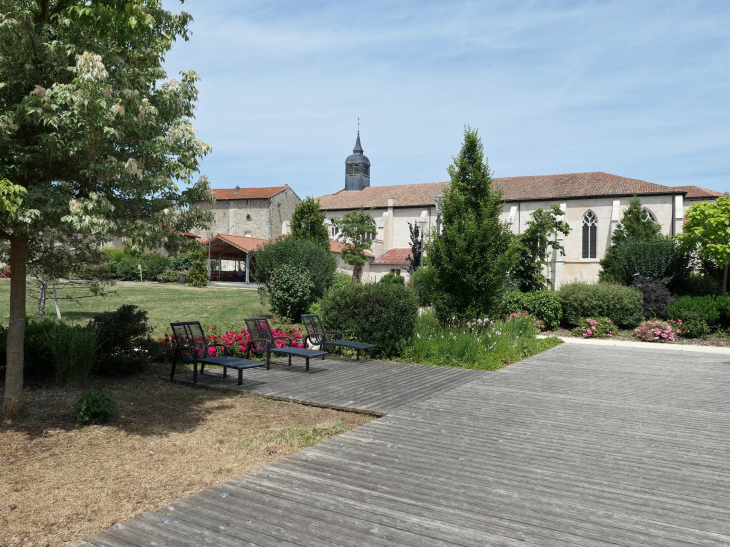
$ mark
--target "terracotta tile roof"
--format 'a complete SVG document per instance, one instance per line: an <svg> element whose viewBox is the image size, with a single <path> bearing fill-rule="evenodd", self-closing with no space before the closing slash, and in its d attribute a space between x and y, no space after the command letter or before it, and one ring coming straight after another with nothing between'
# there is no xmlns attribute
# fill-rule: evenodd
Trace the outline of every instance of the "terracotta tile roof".
<svg viewBox="0 0 730 547"><path fill-rule="evenodd" d="M217 234L211 238L211 257L216 258L220 253L224 253L222 258L228 258L242 254L242 251L249 252L254 250L259 246L269 241L268 239L246 237L227 234ZM207 245L208 240L198 236L197 241Z"/></svg>
<svg viewBox="0 0 730 547"><path fill-rule="evenodd" d="M589 172L554 175L494 178L494 184L504 189L504 200L515 201L621 195L646 194L672 194L684 192L680 187L670 187L639 180L622 177L601 172ZM396 207L434 206L432 196L442 194L449 182L429 183L387 186L373 186L360 191L342 191L317 198L323 210L352 209L362 206L369 207L386 208L389 196L394 198Z"/></svg>
<svg viewBox="0 0 730 547"><path fill-rule="evenodd" d="M334 241L330 240L330 248L332 252L337 254L341 253L345 246L344 242ZM368 258L373 258L375 255L366 250L364 252L365 256L370 257Z"/></svg>
<svg viewBox="0 0 730 547"><path fill-rule="evenodd" d="M376 259L372 261L372 264L393 265L410 265L408 259L411 255L411 248L392 248L379 255Z"/></svg>
<svg viewBox="0 0 730 547"><path fill-rule="evenodd" d="M711 198L721 197L725 195L721 192L710 190L696 186L675 186L676 190L686 191L687 193L685 196L686 199Z"/></svg>
<svg viewBox="0 0 730 547"><path fill-rule="evenodd" d="M285 189L288 186L249 188L240 188L238 193L236 193L236 189L213 189L211 190L216 200L227 200L250 199L267 199L272 197Z"/></svg>

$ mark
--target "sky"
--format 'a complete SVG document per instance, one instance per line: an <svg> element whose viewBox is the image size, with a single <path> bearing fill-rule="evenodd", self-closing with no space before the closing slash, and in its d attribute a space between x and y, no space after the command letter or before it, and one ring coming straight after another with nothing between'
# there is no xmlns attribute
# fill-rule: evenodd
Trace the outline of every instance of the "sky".
<svg viewBox="0 0 730 547"><path fill-rule="evenodd" d="M199 138L214 147L200 168L215 188L275 186L289 184L301 198L335 192L344 187L345 160L354 146L359 122L363 149L371 162L371 186L448 181L447 168L460 148L465 124L478 129L494 177L600 171L667 185L693 185L730 192L730 4L727 0L503 1L367 1L187 0L181 7L194 17L190 42L177 42L165 60L169 78L190 67L201 75L196 122ZM178 2L167 0L166 9L180 10Z"/></svg>

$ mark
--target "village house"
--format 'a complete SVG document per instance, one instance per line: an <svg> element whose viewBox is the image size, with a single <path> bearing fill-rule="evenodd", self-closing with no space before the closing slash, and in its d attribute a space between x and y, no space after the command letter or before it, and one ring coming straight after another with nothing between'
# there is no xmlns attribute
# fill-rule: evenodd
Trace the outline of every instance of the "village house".
<svg viewBox="0 0 730 547"><path fill-rule="evenodd" d="M638 196L649 217L660 224L664 235L674 235L682 231L685 210L696 201L712 201L725 194L695 186L667 186L601 172L493 178L494 185L503 190L504 206L501 218L510 224L515 234L522 233L534 210L558 205L565 213L564 220L571 226L571 233L561 240L566 256L554 255L551 270L551 277L554 289L571 280L594 282L598 279L599 264L611 242L611 236L632 196ZM336 224L345 214L363 207L369 209L377 230L372 243L373 257L357 275L366 281L376 281L389 272L404 276L408 273L410 250L409 222L428 232L439 223L438 203L449 182L442 182L381 186L370 186L370 161L364 154L358 133L355 149L346 160L345 188L335 193L317 197L321 207L326 213L332 241L339 241L340 234Z"/></svg>

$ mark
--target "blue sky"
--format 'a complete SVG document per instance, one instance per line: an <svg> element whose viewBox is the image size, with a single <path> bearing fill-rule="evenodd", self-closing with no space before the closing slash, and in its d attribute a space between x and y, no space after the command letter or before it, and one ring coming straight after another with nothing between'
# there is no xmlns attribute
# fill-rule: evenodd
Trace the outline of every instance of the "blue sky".
<svg viewBox="0 0 730 547"><path fill-rule="evenodd" d="M204 160L202 170L214 187L290 185L301 197L334 192L344 186L344 160L354 146L359 116L363 149L372 162L372 186L447 180L446 168L460 148L465 123L478 128L495 177L598 171L670 185L692 184L730 192L730 2L682 0L580 1L308 1L187 0L183 6L195 19L191 41L177 43L166 59L170 77L191 67L202 75L196 122L199 138L213 146L213 153ZM179 4L168 0L167 9L178 9Z"/></svg>

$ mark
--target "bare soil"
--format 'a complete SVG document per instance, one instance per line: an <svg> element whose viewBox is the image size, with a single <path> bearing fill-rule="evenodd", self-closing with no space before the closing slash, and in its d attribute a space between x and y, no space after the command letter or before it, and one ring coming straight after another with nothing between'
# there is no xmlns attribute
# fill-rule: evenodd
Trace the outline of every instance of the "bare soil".
<svg viewBox="0 0 730 547"><path fill-rule="evenodd" d="M271 400L253 395L224 393L172 384L159 379L168 369L156 366L150 372L125 378L96 380L86 385L60 387L37 381L26 392L26 413L23 419L0 418L0 547L59 546L98 532L114 524L155 509L288 455L320 441L368 422L370 416ZM74 423L73 406L83 390L99 385L113 392L119 404L118 416L107 424L82 427Z"/></svg>
<svg viewBox="0 0 730 547"><path fill-rule="evenodd" d="M708 346L719 347L730 347L730 337L720 337L716 335L712 335L705 338L680 338L671 344ZM617 335L613 337L614 340L631 341L642 341L632 336L633 330L618 331ZM574 336L570 330L562 328L554 331L547 331L540 333L546 336L569 337Z"/></svg>

